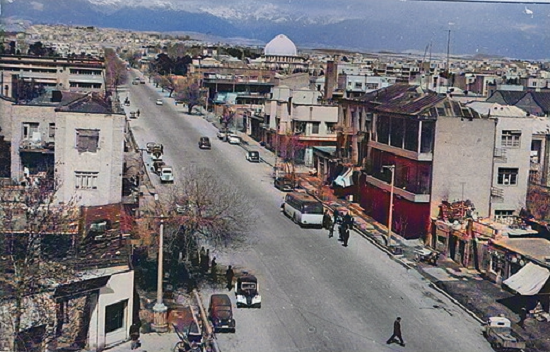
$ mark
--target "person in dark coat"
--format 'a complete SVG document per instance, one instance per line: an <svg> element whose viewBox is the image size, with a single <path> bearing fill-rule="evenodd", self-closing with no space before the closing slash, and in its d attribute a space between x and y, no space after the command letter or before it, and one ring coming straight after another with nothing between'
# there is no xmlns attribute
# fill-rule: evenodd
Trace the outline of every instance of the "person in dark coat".
<svg viewBox="0 0 550 352"><path fill-rule="evenodd" d="M395 321L394 322L393 332L392 336L388 339L386 343L390 344L396 341L396 337L398 339L401 346L405 346L405 344L402 338L401 327L401 317L397 317Z"/></svg>
<svg viewBox="0 0 550 352"><path fill-rule="evenodd" d="M348 242L350 235L349 229L346 225L344 228L345 228L342 236L343 246L347 247L348 246Z"/></svg>
<svg viewBox="0 0 550 352"><path fill-rule="evenodd" d="M339 223L338 222L340 214L338 210L339 209L335 209L333 213L333 224Z"/></svg>
<svg viewBox="0 0 550 352"><path fill-rule="evenodd" d="M231 265L230 265L226 271L226 275L225 273L227 284L227 288L230 292L232 290L233 284L234 272Z"/></svg>
<svg viewBox="0 0 550 352"><path fill-rule="evenodd" d="M140 343L139 339L140 335L140 324L138 323L133 323L130 327L129 332L131 339L131 350L133 350L139 348L141 344Z"/></svg>
<svg viewBox="0 0 550 352"><path fill-rule="evenodd" d="M323 228L327 229L328 231L329 227L329 222L331 219L330 214L329 216L328 210L325 210L324 215L323 213L323 218L322 222Z"/></svg>
<svg viewBox="0 0 550 352"><path fill-rule="evenodd" d="M520 311L520 321L518 323L519 326L524 329L524 323L527 317L527 311L525 307L522 307Z"/></svg>
<svg viewBox="0 0 550 352"><path fill-rule="evenodd" d="M210 270L213 281L215 282L217 278L217 264L216 259L214 256L213 258L210 265Z"/></svg>
<svg viewBox="0 0 550 352"><path fill-rule="evenodd" d="M327 225L327 228L329 232L329 238L333 237L334 231L334 224L332 220L333 219L329 217Z"/></svg>
<svg viewBox="0 0 550 352"><path fill-rule="evenodd" d="M344 235L347 230L347 225L344 223L340 223L339 228L339 236L338 240L341 241L345 240L344 239Z"/></svg>
<svg viewBox="0 0 550 352"><path fill-rule="evenodd" d="M139 118L140 115L140 110L138 109L136 113Z"/></svg>
<svg viewBox="0 0 550 352"><path fill-rule="evenodd" d="M199 267L202 271L204 267L204 261L206 253L204 246L202 247L201 248L199 254Z"/></svg>
<svg viewBox="0 0 550 352"><path fill-rule="evenodd" d="M351 229L353 225L354 221L354 220L350 213L348 212L343 218L343 222L346 224L348 229Z"/></svg>

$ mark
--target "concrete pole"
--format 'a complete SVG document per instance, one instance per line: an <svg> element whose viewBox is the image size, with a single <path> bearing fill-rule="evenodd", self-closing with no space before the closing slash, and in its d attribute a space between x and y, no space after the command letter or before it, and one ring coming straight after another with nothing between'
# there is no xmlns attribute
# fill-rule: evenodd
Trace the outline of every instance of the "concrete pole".
<svg viewBox="0 0 550 352"><path fill-rule="evenodd" d="M393 205L394 183L394 179L395 165L389 165L387 166L383 166L383 168L389 169L391 173L390 188L390 198L389 205L388 226L388 235L387 233L388 238L387 243L389 248L391 246L392 240L391 234L392 232L393 210Z"/></svg>
<svg viewBox="0 0 550 352"><path fill-rule="evenodd" d="M159 245L158 262L157 285L157 301L153 308L154 316L154 321L152 325L153 330L157 332L164 332L168 331L168 328L166 316L167 308L163 302L163 237L164 220L161 219L159 235Z"/></svg>

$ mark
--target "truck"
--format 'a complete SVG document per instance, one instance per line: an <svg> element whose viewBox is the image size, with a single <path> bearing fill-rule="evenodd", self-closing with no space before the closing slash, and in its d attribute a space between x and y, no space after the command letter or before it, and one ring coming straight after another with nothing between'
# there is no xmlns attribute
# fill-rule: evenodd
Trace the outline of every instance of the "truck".
<svg viewBox="0 0 550 352"><path fill-rule="evenodd" d="M491 317L484 323L483 330L483 334L495 350L500 351L504 350L513 351L520 351L526 347L525 341L516 333L512 329L510 320L502 316L495 317Z"/></svg>

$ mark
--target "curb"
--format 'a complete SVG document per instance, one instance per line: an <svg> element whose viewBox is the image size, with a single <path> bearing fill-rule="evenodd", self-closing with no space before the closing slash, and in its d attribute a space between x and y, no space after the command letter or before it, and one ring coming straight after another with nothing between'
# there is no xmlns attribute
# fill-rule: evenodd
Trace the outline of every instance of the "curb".
<svg viewBox="0 0 550 352"><path fill-rule="evenodd" d="M366 239L373 244L379 249L386 253L392 260L400 264L408 270L414 269L418 272L429 281L429 287L440 293L450 300L454 304L464 311L478 322L481 324L485 321L444 290L438 287L432 277L417 268L410 265L399 258L386 247L382 245L375 240L370 233L364 230L358 228L354 225L352 229L353 230L362 237ZM323 203L326 208L333 210L331 207L324 203ZM314 196L316 198L321 201L319 198Z"/></svg>

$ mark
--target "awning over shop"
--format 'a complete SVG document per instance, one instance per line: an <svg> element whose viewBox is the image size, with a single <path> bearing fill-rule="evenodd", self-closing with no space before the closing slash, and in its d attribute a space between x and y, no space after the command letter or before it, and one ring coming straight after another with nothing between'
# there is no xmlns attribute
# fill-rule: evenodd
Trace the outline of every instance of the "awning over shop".
<svg viewBox="0 0 550 352"><path fill-rule="evenodd" d="M534 295L538 294L545 284L550 276L550 272L548 269L532 263L528 263L515 274L510 277L503 282L506 285L511 289L522 295Z"/></svg>
<svg viewBox="0 0 550 352"><path fill-rule="evenodd" d="M353 185L352 174L353 174L353 170L352 168L348 168L344 170L344 172L339 175L334 181L335 184L344 188Z"/></svg>

